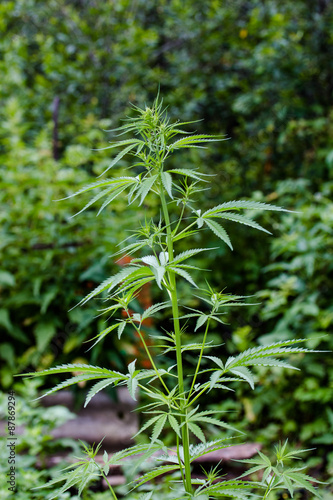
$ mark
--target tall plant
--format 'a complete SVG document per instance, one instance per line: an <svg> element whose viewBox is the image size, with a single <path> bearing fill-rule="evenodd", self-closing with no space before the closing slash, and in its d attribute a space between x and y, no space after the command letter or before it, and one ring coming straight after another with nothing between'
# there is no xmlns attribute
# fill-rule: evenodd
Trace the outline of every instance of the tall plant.
<svg viewBox="0 0 333 500"><path fill-rule="evenodd" d="M160 210L156 219L146 220L134 232L134 241L125 243L120 253L131 255L138 252L139 256L81 300L80 306L101 294L106 303L103 313L118 318L110 320L110 325L94 338L94 346L107 335L114 333L121 337L128 324L137 331L152 369L139 369L134 359L129 365L127 373L83 364L68 364L35 373L28 373L31 377L71 372L72 377L48 391L45 396L80 382L95 381L87 395L85 406L100 391L111 385L126 385L134 400L139 389L150 401L144 413L150 415L138 433L151 430L149 444L137 445L109 456L105 451L103 467L95 459L98 449L85 448L86 458L71 466L72 470L48 484L65 481L61 493L77 484L80 493L90 480L101 476L106 478L111 465L122 463L124 459L140 455L141 460L159 452L161 465L135 479L133 489L167 472L179 471L181 480L175 498L196 498L205 499L225 497L250 499L253 489L262 490L265 499L273 488L287 488L292 495L295 483L316 493L308 479L299 469L280 469L278 465L300 453L286 450L285 445L277 449L276 465L263 455L249 461L253 466L250 472L265 470L261 484L242 480L223 480L216 471L208 473L206 480L197 480L191 476L191 465L194 460L212 451L231 446L223 439L207 442L203 426L208 424L237 432L214 412L200 408L200 398L211 391L222 392L230 389L230 384L246 382L254 389L255 380L251 368L260 365L293 369L281 356L307 352L306 348L295 346L303 340L290 340L250 349L227 359L205 355L206 349L214 347L207 339L212 322L223 323L222 316L226 307L246 304L244 297L213 290L208 284L207 289L199 289L190 272L199 269L186 261L209 248L189 248L181 253L177 252L178 241L187 240L200 231L208 229L232 249L230 238L221 223L227 220L269 233L255 221L243 214L244 209L288 211L277 206L251 201L229 201L204 211L194 208L194 199L201 183L208 183L207 174L188 168L168 168L168 159L174 153L185 148L200 148L205 143L224 140L222 136L194 135L182 129L187 123L170 123L161 101L157 98L152 107L135 108L136 117L127 119L124 125L114 130L119 136L132 133L134 137L110 143L109 149L121 148L104 173L110 170L126 155L131 155L134 174L100 180L80 190L72 196L91 191L98 190L86 207L102 199L101 211L118 197L127 194L128 204L143 204L148 195L158 198ZM174 353L175 363L166 369L159 366L143 334L143 322L162 310L169 310L173 330L157 337L162 344L153 348ZM131 305L143 285L154 280L165 296L165 300L154 304L140 314L132 312ZM188 307L179 297L178 281L185 279L197 290L205 304L205 311ZM185 343L183 334L189 319L195 322L194 332L202 330L202 342ZM163 442L162 431L167 427L174 432L177 454L172 454ZM197 353L196 366L184 373L183 355L186 350ZM204 359L209 360L210 368L201 367ZM112 498L118 498L109 483ZM195 440L199 445L191 444L191 435ZM175 219L174 214L178 208L179 214ZM151 492L142 498L151 498ZM171 217L170 205L174 207Z"/></svg>

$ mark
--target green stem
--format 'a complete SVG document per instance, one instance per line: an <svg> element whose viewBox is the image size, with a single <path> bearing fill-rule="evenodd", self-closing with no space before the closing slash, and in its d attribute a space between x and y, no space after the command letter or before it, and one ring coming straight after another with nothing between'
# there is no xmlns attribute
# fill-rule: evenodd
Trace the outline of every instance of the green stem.
<svg viewBox="0 0 333 500"><path fill-rule="evenodd" d="M152 395L153 395L157 393L149 389L145 386L139 383L138 386L141 389L145 392ZM180 409L177 405L170 404L170 408L174 409L177 413L177 416Z"/></svg>
<svg viewBox="0 0 333 500"><path fill-rule="evenodd" d="M183 471L182 462L180 455L179 446L179 437L180 436L176 435L177 443L177 454L180 470L181 475L184 486L186 484L184 475Z"/></svg>
<svg viewBox="0 0 333 500"><path fill-rule="evenodd" d="M182 209L176 228L174 229L172 234L175 235L176 235L177 232L182 220L184 213L186 205L184 203Z"/></svg>
<svg viewBox="0 0 333 500"><path fill-rule="evenodd" d="M208 318L206 326L206 328L204 336L202 343L201 349L197 365L195 373L193 377L192 385L191 386L187 400L187 404L189 402L195 383L200 366L204 350L206 340L209 328L209 326L210 318Z"/></svg>
<svg viewBox="0 0 333 500"><path fill-rule="evenodd" d="M192 401L187 404L187 408L188 407L192 406L195 401L208 389L209 389L209 386L205 387L197 394L198 395L194 397Z"/></svg>
<svg viewBox="0 0 333 500"><path fill-rule="evenodd" d="M170 392L159 372L150 353L149 349L141 332L141 331L135 324L132 320L127 310L126 311L127 313L131 323L133 327L134 327L138 334L146 352L150 362L155 372L168 394Z"/></svg>
<svg viewBox="0 0 333 500"><path fill-rule="evenodd" d="M271 479L266 489L263 499L264 500L266 499L271 490L271 485L275 476L273 475L275 474L272 474Z"/></svg>
<svg viewBox="0 0 333 500"><path fill-rule="evenodd" d="M176 235L174 235L178 237L182 234L187 231L193 226L197 223L196 219L195 221L185 228L179 233Z"/></svg>
<svg viewBox="0 0 333 500"><path fill-rule="evenodd" d="M114 491L105 474L104 475L104 471L99 467L103 478L104 478L107 483L110 490L113 496L114 500L118 500L118 499Z"/></svg>
<svg viewBox="0 0 333 500"><path fill-rule="evenodd" d="M192 492L190 458L189 447L189 433L188 426L186 422L186 416L187 412L186 407L186 400L184 392L184 382L182 358L182 354L181 349L182 345L181 340L181 333L179 319L178 301L175 274L171 270L169 273L170 290L174 327L176 346L176 352L177 370L180 399L180 405L183 415L181 418L182 428L182 439L184 455L185 477L185 488L188 493L192 494ZM169 259L170 262L174 259L172 233L170 225L170 220L162 182L160 178L160 195L167 232L167 244Z"/></svg>

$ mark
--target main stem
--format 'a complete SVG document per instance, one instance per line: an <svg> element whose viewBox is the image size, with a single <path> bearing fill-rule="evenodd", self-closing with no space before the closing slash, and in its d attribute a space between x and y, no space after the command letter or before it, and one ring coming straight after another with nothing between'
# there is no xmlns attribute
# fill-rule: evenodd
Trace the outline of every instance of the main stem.
<svg viewBox="0 0 333 500"><path fill-rule="evenodd" d="M190 460L189 445L189 435L188 426L186 422L186 414L187 414L185 393L184 392L184 380L181 348L182 348L179 318L178 302L175 273L171 272L169 273L170 289L170 294L171 298L176 346L176 352L177 370L180 399L180 409L182 414L180 418L182 426L182 437L184 457L185 475L185 488L188 493L192 493ZM162 182L160 180L160 195L163 213L166 225L167 235L167 244L169 259L170 262L174 259L172 234L169 215Z"/></svg>

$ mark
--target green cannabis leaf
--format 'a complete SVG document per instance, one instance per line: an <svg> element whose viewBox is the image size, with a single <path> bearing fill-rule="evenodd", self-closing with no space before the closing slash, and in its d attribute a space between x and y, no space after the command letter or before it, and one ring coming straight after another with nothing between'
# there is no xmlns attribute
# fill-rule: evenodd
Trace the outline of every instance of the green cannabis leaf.
<svg viewBox="0 0 333 500"><path fill-rule="evenodd" d="M88 483L99 477L106 478L110 466L131 457L141 462L162 449L164 454L160 464L133 480L130 487L137 488L168 472L177 471L182 479L174 498L205 500L221 498L251 499L257 489L263 491L264 500L273 489L287 489L292 497L296 488L304 488L317 495L312 483L316 480L304 474L303 468L285 468L286 460L297 458L300 451L287 451L284 445L277 448L275 465L260 451L257 458L242 461L252 467L236 480L226 480L217 468L207 473L205 480L197 480L192 475L191 465L194 460L212 451L226 448L225 440L207 441L206 430L207 425L238 433L238 429L220 419L214 411L200 409L200 397L211 391L233 391L232 384L247 382L254 390L255 374L250 370L257 365L298 370L280 357L314 352L298 345L306 340L288 340L265 346L254 347L225 359L203 353L213 347L207 337L212 324L224 324L222 317L226 308L250 305L246 296L229 294L214 290L209 284L206 290L201 289L192 276L194 270L201 270L194 264L187 262L204 252L210 252L210 247L189 247L179 253L177 246L180 240L189 240L198 232L207 229L232 250L234 246L222 224L224 220L271 234L248 215L248 211L265 211L288 212L288 209L264 203L244 200L224 202L203 212L195 206L195 196L201 189L201 183L208 187L208 174L188 168L168 168L168 158L178 150L203 147L212 142L225 140L224 136L190 133L182 129L187 123L171 123L159 95L151 107L140 108L133 106L134 118L127 118L122 126L112 131L118 135L134 134L134 137L111 142L105 149L118 151L102 175L114 168L120 160L125 160L133 175L114 177L98 181L80 189L71 196L92 192L93 196L79 214L97 202L102 202L98 214L120 196L134 206L157 206L156 217L146 217L130 238L119 244L121 248L115 255L137 255L117 273L108 278L79 302L80 307L98 297L106 304L100 313L107 315L108 326L95 337L92 347L109 335L126 336L128 326L137 332L151 366L149 370L141 369L133 359L124 374L109 369L81 364L69 364L25 375L32 377L70 372L71 377L45 393L50 394L79 382L93 382L85 400L85 407L97 393L109 386L126 385L132 398L136 399L138 391L144 393L148 403L141 410L146 419L137 434L147 433L149 445L138 445L110 456L104 452L102 467L95 459L99 446L95 449L85 447L85 458L70 466L70 470L47 485L65 481L58 494L76 486L80 495ZM168 369L158 368L159 358L154 355L145 333L145 321L163 311L168 312L172 327L171 331L155 335L155 341L161 341L161 345L154 345L154 349L173 353L174 361ZM143 286L154 281L165 298L140 312L131 306ZM185 280L202 295L194 296L204 304L204 309L193 309L181 300L178 293L178 281ZM163 442L166 427L173 432L176 445L176 454L171 454ZM183 357L186 351L196 351L196 362L189 372L185 372ZM244 476L264 470L261 482L244 480ZM196 340L185 343L183 334L185 330ZM151 500L152 492L142 495L142 500ZM111 495L116 499L116 494L109 484ZM196 342L198 331L201 336ZM176 219L173 213L178 210Z"/></svg>

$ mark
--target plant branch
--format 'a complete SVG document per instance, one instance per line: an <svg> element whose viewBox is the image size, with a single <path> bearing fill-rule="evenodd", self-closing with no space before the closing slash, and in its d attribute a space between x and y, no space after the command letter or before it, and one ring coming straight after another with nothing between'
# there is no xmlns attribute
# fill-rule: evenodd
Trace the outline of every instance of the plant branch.
<svg viewBox="0 0 333 500"><path fill-rule="evenodd" d="M207 336L209 329L210 318L208 318L205 331L204 337L203 339L199 357L194 376L193 377L192 384L188 395L187 402L188 403L190 399L194 387L198 372L199 372L201 362L205 346Z"/></svg>
<svg viewBox="0 0 333 500"><path fill-rule="evenodd" d="M106 483L107 483L112 495L113 495L114 500L118 500L118 499L115 493L113 488L112 487L105 474L104 473L103 469L101 468L99 464L97 464L100 469L102 477L105 479Z"/></svg>
<svg viewBox="0 0 333 500"><path fill-rule="evenodd" d="M134 327L138 334L146 352L150 362L156 374L163 386L169 395L169 390L159 372L150 353L149 349L143 336L140 329L137 326L134 322L129 314L128 310L126 310L126 312L129 318L131 325Z"/></svg>
<svg viewBox="0 0 333 500"><path fill-rule="evenodd" d="M181 408L184 414L181 418L182 428L182 437L184 454L185 476L185 488L188 493L192 494L191 473L189 447L189 435L188 426L186 422L186 402L184 394L184 381L182 359L182 354L181 333L179 321L178 299L177 295L176 280L175 273L169 270L170 294L172 305L175 338L176 344L176 355L179 392L182 398L181 401ZM173 246L172 233L170 225L170 220L166 201L163 188L162 180L160 178L160 195L163 213L167 230L167 245L169 256L169 261L172 261L174 256L173 251Z"/></svg>

